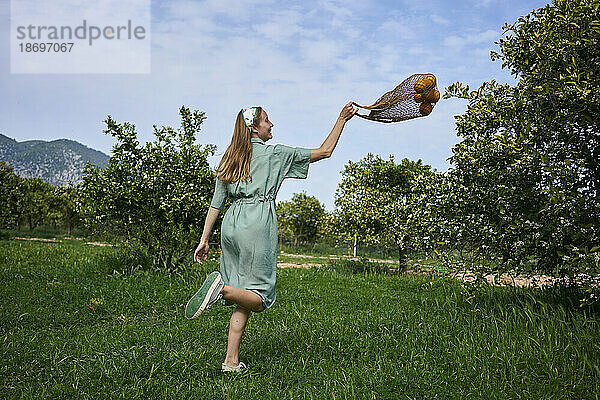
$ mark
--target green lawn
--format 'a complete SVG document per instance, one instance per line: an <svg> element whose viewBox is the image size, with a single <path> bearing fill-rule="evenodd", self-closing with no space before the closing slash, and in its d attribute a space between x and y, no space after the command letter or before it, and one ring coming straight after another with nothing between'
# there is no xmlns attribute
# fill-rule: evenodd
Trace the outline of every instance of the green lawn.
<svg viewBox="0 0 600 400"><path fill-rule="evenodd" d="M227 325L232 308L215 306L192 322L183 317L185 303L203 281L207 270L218 268L216 262L175 275L139 271L128 273L113 272L122 268L113 248L85 246L79 242L47 243L0 241L1 316L0 323L2 397L9 398L80 398L275 399L287 398L492 399L597 399L600 388L600 310L580 308L567 292L491 288L472 297L461 293L461 284L442 278L389 275L344 275L325 270L283 269L278 272L277 301L271 309L251 317L241 348L241 358L252 370L242 375L223 375L219 369L225 353Z"/></svg>

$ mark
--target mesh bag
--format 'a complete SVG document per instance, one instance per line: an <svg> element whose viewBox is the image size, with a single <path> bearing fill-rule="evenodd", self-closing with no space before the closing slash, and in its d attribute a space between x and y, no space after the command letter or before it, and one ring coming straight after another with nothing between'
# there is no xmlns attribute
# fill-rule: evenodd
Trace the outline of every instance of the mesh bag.
<svg viewBox="0 0 600 400"><path fill-rule="evenodd" d="M386 123L397 122L428 115L431 111L439 99L439 94L435 77L433 74L414 74L405 80L392 90L384 94L371 106L365 106L352 102L355 106L366 109L370 111L368 115L357 113L356 115L369 120ZM421 93L415 99L416 90L414 85L418 82L423 82L423 88ZM417 85L417 89L420 90L420 85Z"/></svg>

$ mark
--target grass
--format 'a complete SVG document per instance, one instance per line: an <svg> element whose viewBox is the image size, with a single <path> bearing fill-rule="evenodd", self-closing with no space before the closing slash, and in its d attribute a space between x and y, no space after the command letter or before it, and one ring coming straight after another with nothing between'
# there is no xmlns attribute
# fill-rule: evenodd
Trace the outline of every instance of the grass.
<svg viewBox="0 0 600 400"><path fill-rule="evenodd" d="M240 376L223 376L219 369L225 353L227 326L232 308L215 306L192 322L183 317L184 304L202 282L207 271L218 268L214 261L173 276L144 270L128 271L114 248L86 246L77 241L50 243L0 240L0 305L1 379L0 396L7 398L194 398L271 399L291 398L488 399L597 399L600 388L600 311L596 308L579 309L574 292L499 288L466 291L459 283L442 278L372 274L348 275L322 269L283 269L278 271L277 301L271 309L251 317L241 346L241 358L252 370Z"/></svg>

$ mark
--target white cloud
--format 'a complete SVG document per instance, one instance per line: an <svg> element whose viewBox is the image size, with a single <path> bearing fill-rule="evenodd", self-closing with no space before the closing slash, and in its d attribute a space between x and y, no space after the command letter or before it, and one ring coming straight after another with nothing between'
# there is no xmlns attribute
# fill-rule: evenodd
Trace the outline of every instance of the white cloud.
<svg viewBox="0 0 600 400"><path fill-rule="evenodd" d="M475 32L464 35L454 35L446 37L443 42L444 46L450 47L458 49L468 46L476 44L487 43L491 44L495 41L501 37L501 33L495 30L487 30L482 32Z"/></svg>
<svg viewBox="0 0 600 400"><path fill-rule="evenodd" d="M493 0L471 0L472 4L476 5L474 6L476 7L481 8L488 7L491 3L492 5Z"/></svg>
<svg viewBox="0 0 600 400"><path fill-rule="evenodd" d="M387 41L414 40L417 35L413 26L407 22L404 18L394 18L385 20L379 27L377 31L377 36L382 35L382 40Z"/></svg>
<svg viewBox="0 0 600 400"><path fill-rule="evenodd" d="M428 53L427 49L423 46L412 46L407 49L407 53L413 55L423 55Z"/></svg>
<svg viewBox="0 0 600 400"><path fill-rule="evenodd" d="M297 35L304 36L310 36L311 32L303 28L300 24L302 20L302 14L297 10L291 10L285 10L278 12L274 12L267 21L258 23L251 25L254 31L268 40L277 43L288 43L292 37Z"/></svg>
<svg viewBox="0 0 600 400"><path fill-rule="evenodd" d="M336 67L342 62L341 57L346 51L345 44L337 40L323 38L313 40L303 40L299 42L299 47L302 63L324 72Z"/></svg>
<svg viewBox="0 0 600 400"><path fill-rule="evenodd" d="M490 48L486 47L482 47L484 48L476 48L472 50L473 55L480 60L491 60L490 55Z"/></svg>
<svg viewBox="0 0 600 400"><path fill-rule="evenodd" d="M447 19L436 14L431 14L429 17L434 23L442 25L447 26L451 24L451 21Z"/></svg>
<svg viewBox="0 0 600 400"><path fill-rule="evenodd" d="M174 17L183 19L194 18L200 15L205 16L225 16L234 19L242 20L255 19L257 8L261 11L264 9L269 9L271 5L276 2L273 0L235 0L235 2L227 2L220 0L207 0L203 1L189 0L171 0L160 4L161 9L164 10L166 17Z"/></svg>
<svg viewBox="0 0 600 400"><path fill-rule="evenodd" d="M337 27L343 26L353 15L353 11L347 7L350 5L347 1L335 0L318 0L319 8L333 16L329 20L332 26Z"/></svg>

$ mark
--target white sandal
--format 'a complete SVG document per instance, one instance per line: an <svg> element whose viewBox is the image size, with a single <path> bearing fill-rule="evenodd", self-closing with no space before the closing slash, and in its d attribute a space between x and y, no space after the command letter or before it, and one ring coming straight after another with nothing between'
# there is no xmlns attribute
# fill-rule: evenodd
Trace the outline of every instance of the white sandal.
<svg viewBox="0 0 600 400"><path fill-rule="evenodd" d="M227 365L229 364L222 363L222 372L242 372L242 371L247 369L247 366L242 362L240 362L238 366L234 367Z"/></svg>

